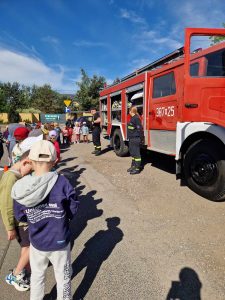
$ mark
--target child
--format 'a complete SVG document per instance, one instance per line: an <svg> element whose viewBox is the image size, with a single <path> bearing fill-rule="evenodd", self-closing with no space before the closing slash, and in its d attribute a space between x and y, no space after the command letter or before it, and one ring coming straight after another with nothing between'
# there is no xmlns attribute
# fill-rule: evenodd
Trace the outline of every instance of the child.
<svg viewBox="0 0 225 300"><path fill-rule="evenodd" d="M62 130L63 140L63 144L68 144L69 143L68 136L69 135L68 131L68 127L64 126L66 127Z"/></svg>
<svg viewBox="0 0 225 300"><path fill-rule="evenodd" d="M81 132L83 136L83 141L84 143L88 143L88 139L89 129L87 125L86 126L86 122L83 122L83 124L81 128Z"/></svg>
<svg viewBox="0 0 225 300"><path fill-rule="evenodd" d="M60 148L59 144L57 140L57 132L55 130L51 130L49 133L49 139L54 145L57 155L57 159L55 163L55 166L60 160Z"/></svg>
<svg viewBox="0 0 225 300"><path fill-rule="evenodd" d="M18 127L14 132L14 136L16 141L16 145L13 147L12 152L12 162L13 164L16 163L18 155L19 155L20 158L20 151L21 153L20 146L20 145L24 139L25 140L28 137L29 131L26 127Z"/></svg>
<svg viewBox="0 0 225 300"><path fill-rule="evenodd" d="M79 143L80 141L80 136L81 130L80 123L79 122L75 122L75 126L73 130L75 135L75 143Z"/></svg>
<svg viewBox="0 0 225 300"><path fill-rule="evenodd" d="M68 139L70 145L72 142L73 128L72 124L69 128L68 126Z"/></svg>
<svg viewBox="0 0 225 300"><path fill-rule="evenodd" d="M59 123L55 122L54 125L54 129L57 133L57 141L59 144L60 146L61 142L61 137L60 139L61 132L61 128L59 127Z"/></svg>
<svg viewBox="0 0 225 300"><path fill-rule="evenodd" d="M43 299L44 295L45 275L46 270L50 260L54 269L57 286L57 299L62 299L67 300L71 299L71 268L70 239L69 222L77 211L78 205L74 189L69 182L64 176L60 176L55 172L50 172L54 164L57 157L54 145L48 141L44 140L36 143L32 146L29 156L34 172L32 175L25 176L15 184L12 191L12 196L14 200L14 210L17 220L27 218L29 225L30 240L31 244L30 249L30 261L32 273L31 276L31 292L30 299Z"/></svg>
<svg viewBox="0 0 225 300"><path fill-rule="evenodd" d="M13 271L6 277L6 282L12 285L19 291L26 291L30 289L29 282L25 278L28 273L30 273L29 258L29 247L30 243L29 241L28 224L23 222L17 222L14 217L13 208L13 200L11 197L11 191L14 184L17 180L23 176L28 174L31 170L31 165L28 159L29 150L32 144L38 140L38 138L32 138L28 138L22 142L20 146L21 152L17 162L12 166L10 170L6 171L3 175L0 182L0 208L3 221L5 228L7 232L8 240L14 240L16 237L21 247L21 252L19 260L17 265Z"/></svg>

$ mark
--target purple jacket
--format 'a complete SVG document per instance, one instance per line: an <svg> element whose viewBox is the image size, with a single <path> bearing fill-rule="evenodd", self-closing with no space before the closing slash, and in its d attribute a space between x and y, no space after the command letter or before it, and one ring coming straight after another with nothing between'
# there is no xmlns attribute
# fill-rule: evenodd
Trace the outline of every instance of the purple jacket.
<svg viewBox="0 0 225 300"><path fill-rule="evenodd" d="M27 221L29 225L29 232L31 244L37 249L43 251L56 251L66 247L70 240L69 222L77 212L78 206L77 196L74 189L69 182L64 176L58 176L57 180L48 194L43 201L32 207L22 204L23 200L14 200L14 211L16 219L22 221ZM20 181L17 181L17 187L18 185Z"/></svg>

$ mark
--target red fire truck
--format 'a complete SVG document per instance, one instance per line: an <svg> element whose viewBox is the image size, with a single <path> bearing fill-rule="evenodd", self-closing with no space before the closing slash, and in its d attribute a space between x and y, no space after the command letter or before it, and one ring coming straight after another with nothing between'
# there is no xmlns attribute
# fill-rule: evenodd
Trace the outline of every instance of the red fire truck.
<svg viewBox="0 0 225 300"><path fill-rule="evenodd" d="M206 49L200 48L192 52L191 45L192 39L197 37L197 41L203 37L209 41L214 36L225 37L225 29L187 28L185 32L185 46L121 79L118 83L105 87L100 94L100 112L103 126L106 130L115 152L119 156L125 156L128 152L127 129L127 122L129 122L129 109L133 104L137 107L143 123L145 139L145 145L147 149L175 156L177 178L183 178L188 186L195 192L208 199L218 201L225 199L225 40L213 45L207 44ZM204 47L205 40L201 43Z"/></svg>

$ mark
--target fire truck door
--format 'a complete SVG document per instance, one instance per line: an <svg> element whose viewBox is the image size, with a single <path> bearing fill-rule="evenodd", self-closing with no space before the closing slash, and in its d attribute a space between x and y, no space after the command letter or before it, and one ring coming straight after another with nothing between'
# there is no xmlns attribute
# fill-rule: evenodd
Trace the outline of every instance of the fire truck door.
<svg viewBox="0 0 225 300"><path fill-rule="evenodd" d="M175 134L177 119L177 90L175 76L175 71L168 71L162 74L154 76L151 81L150 93L149 114L149 134L150 142L149 147L158 151L173 154L175 153Z"/></svg>
<svg viewBox="0 0 225 300"><path fill-rule="evenodd" d="M209 122L225 126L225 41L214 45L208 45L206 49L198 49L197 55L189 53L193 50L191 50L191 43L192 37L197 36L198 40L203 36L205 41L210 41L209 36L225 35L225 29L195 29L190 28L186 29L185 42L185 63L184 94L182 108L182 121ZM190 65L193 61L193 57L195 57L198 56L199 72L194 74L192 72Z"/></svg>

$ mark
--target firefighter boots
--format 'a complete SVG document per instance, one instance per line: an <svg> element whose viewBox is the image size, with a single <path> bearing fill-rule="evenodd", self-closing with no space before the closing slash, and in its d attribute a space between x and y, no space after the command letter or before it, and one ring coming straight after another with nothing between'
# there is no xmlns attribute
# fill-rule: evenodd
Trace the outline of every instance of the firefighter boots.
<svg viewBox="0 0 225 300"><path fill-rule="evenodd" d="M142 170L141 165L141 159L139 158L137 159L135 159L134 162L134 168L132 168L132 170L130 172L131 175L139 174L141 171Z"/></svg>
<svg viewBox="0 0 225 300"><path fill-rule="evenodd" d="M135 167L135 160L133 159L132 158L131 167L127 169L127 172L131 172Z"/></svg>
<svg viewBox="0 0 225 300"><path fill-rule="evenodd" d="M140 167L139 169L137 168L133 169L130 171L131 176L132 175L139 174L141 171Z"/></svg>
<svg viewBox="0 0 225 300"><path fill-rule="evenodd" d="M101 155L101 150L97 150L95 153L95 156L97 156Z"/></svg>

